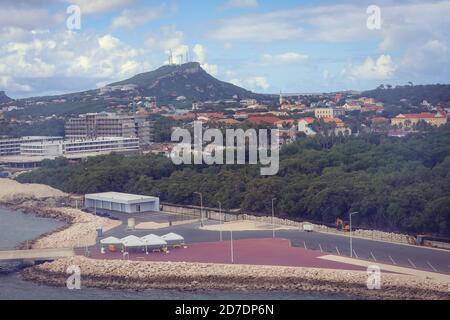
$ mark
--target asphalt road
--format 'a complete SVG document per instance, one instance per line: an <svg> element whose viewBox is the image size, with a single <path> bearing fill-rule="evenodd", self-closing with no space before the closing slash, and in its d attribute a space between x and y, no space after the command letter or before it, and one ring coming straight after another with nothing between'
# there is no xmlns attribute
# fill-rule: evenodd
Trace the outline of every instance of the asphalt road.
<svg viewBox="0 0 450 320"><path fill-rule="evenodd" d="M420 247L364 239L354 238L353 243L354 257L357 258L386 264L395 265L427 271L450 274L450 251L438 250ZM325 252L336 255L350 256L350 244L349 237L315 232L309 233L301 231L276 231L276 237L291 240L292 245L295 246ZM187 243L212 242L221 240L219 231L207 231L199 229L200 223L176 226L151 232L147 231L134 231L131 233L126 229L126 220L123 226L111 231L107 235L112 235L118 237L124 237L131 234L138 236L143 236L149 233L154 233L158 235L162 235L171 232L175 232L183 236ZM268 238L272 238L272 230L268 231L247 231L233 232L233 239L247 239ZM149 218L139 219L158 222L167 222L167 214L154 214ZM230 232L223 232L222 236L225 241L230 239ZM206 222L209 224L217 224L217 222Z"/></svg>

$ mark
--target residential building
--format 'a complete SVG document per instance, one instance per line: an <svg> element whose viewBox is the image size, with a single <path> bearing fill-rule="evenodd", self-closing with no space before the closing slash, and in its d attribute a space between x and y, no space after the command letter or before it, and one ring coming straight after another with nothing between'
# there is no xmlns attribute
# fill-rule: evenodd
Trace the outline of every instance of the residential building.
<svg viewBox="0 0 450 320"><path fill-rule="evenodd" d="M328 118L335 118L346 115L345 114L345 110L342 108L316 108L315 110L314 108L315 116L317 119Z"/></svg>
<svg viewBox="0 0 450 320"><path fill-rule="evenodd" d="M145 147L151 145L153 134L153 123L149 120L147 115L123 115L112 113L92 113L81 115L76 118L72 118L67 121L65 125L66 134L66 138L70 140L83 139L93 139L103 137L138 137L140 141L140 146Z"/></svg>
<svg viewBox="0 0 450 320"><path fill-rule="evenodd" d="M445 114L437 113L436 114L432 113L422 113L418 114L401 114L391 120L391 124L393 125L405 127L410 127L417 124L419 121L423 121L434 126L441 126L447 124L447 117Z"/></svg>
<svg viewBox="0 0 450 320"><path fill-rule="evenodd" d="M354 111L361 111L362 105L361 107L361 102L357 101L349 101L343 106L344 110L349 112Z"/></svg>
<svg viewBox="0 0 450 320"><path fill-rule="evenodd" d="M317 135L317 132L313 130L310 126L313 122L314 124L315 119L311 118L303 118L305 119L300 119L298 122L298 131L307 135L308 136L313 136Z"/></svg>

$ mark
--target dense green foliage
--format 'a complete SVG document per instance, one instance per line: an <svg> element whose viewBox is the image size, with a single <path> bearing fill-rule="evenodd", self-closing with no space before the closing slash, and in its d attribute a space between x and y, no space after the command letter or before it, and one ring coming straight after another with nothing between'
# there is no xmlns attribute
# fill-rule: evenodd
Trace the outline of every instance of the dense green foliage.
<svg viewBox="0 0 450 320"><path fill-rule="evenodd" d="M62 103L47 103L47 104L30 108L8 112L7 117L10 118L24 118L35 119L41 116L45 116L46 117L54 115L59 116L70 116L94 112L101 112L107 110L107 103L103 100L99 100L95 101L70 101Z"/></svg>
<svg viewBox="0 0 450 320"><path fill-rule="evenodd" d="M402 99L406 99L412 103L412 104L419 105L425 100L432 104L445 103L450 102L450 85L442 85L439 84L435 85L410 85L393 87L389 85L386 86L382 85L374 90L363 92L362 95L367 97L371 97L388 104L398 104Z"/></svg>
<svg viewBox="0 0 450 320"><path fill-rule="evenodd" d="M361 227L371 227L388 230L416 233L423 232L450 235L450 124L425 134L421 133L400 139L374 134L358 137L318 137L314 139L304 138L282 149L279 175L271 177L261 177L258 166L174 166L169 158L152 156L139 156L127 157L115 155L92 158L78 164L70 164L64 160L48 161L42 169L19 176L19 181L45 183L69 192L84 193L107 191L111 190L160 196L162 200L183 204L198 204L198 197L193 192L203 192L206 205L217 207L218 200L227 208L240 208L249 212L269 213L271 209L271 199L276 197L276 213L280 215L332 223L336 217L346 218L351 210L360 212L355 217L355 223Z"/></svg>
<svg viewBox="0 0 450 320"><path fill-rule="evenodd" d="M14 137L27 136L64 136L65 129L64 128L64 121L60 119L50 119L45 121L37 122L32 124L22 123L10 123L6 121L2 122L0 120L0 136L10 136Z"/></svg>

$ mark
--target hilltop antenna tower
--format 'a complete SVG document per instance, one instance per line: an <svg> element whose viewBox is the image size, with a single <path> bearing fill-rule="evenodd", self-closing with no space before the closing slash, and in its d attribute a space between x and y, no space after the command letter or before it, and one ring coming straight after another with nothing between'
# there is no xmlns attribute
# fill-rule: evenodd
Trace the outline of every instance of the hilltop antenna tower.
<svg viewBox="0 0 450 320"><path fill-rule="evenodd" d="M169 65L172 65L173 63L173 53L171 48L169 51Z"/></svg>

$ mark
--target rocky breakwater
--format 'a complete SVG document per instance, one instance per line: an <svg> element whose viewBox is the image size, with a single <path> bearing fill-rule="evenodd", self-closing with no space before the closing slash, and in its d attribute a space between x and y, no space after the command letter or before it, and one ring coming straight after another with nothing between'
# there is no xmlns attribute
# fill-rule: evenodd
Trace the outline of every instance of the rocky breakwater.
<svg viewBox="0 0 450 320"><path fill-rule="evenodd" d="M42 235L37 239L31 241L31 247L36 249L51 248L66 248L91 246L96 244L96 229L100 227L105 231L110 230L119 226L121 222L93 215L76 209L60 207L65 201L68 195L58 190L45 185L33 184L21 184L13 180L5 179L0 179L0 204L11 209L31 214L42 217L57 219L66 223L66 225L58 230ZM24 249L25 244L19 245L19 247Z"/></svg>
<svg viewBox="0 0 450 320"><path fill-rule="evenodd" d="M449 299L449 284L437 282L430 279L421 279L413 276L394 274L382 274L382 290L368 290L366 285L367 277L366 272L263 266L206 264L194 263L169 263L125 261L117 260L103 261L77 256L28 268L22 272L25 279L39 282L43 284L57 286L65 286L68 275L66 271L69 266L75 265L81 268L81 287L90 287L139 290L154 289L170 289L191 291L202 290L253 291L274 291L317 292L331 294L348 295L352 297L375 299Z"/></svg>

